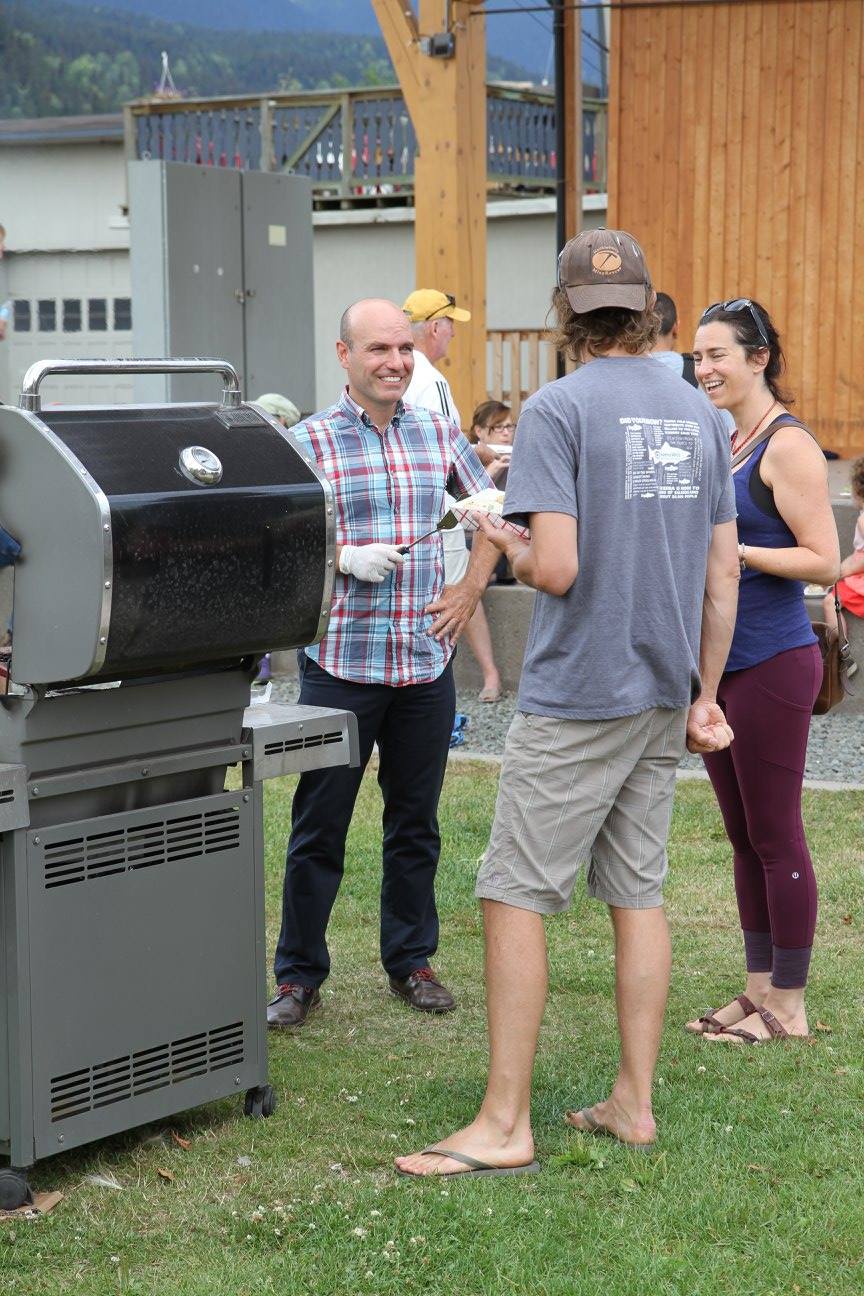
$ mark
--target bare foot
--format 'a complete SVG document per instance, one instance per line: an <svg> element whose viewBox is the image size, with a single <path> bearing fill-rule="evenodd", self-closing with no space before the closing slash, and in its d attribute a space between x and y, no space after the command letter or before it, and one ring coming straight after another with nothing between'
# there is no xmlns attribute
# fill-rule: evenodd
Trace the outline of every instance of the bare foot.
<svg viewBox="0 0 864 1296"><path fill-rule="evenodd" d="M625 1110L611 1098L592 1107L565 1112L565 1122L584 1133L609 1135L625 1145L642 1147L652 1145L656 1140L656 1126L651 1112L638 1115L633 1115Z"/></svg>
<svg viewBox="0 0 864 1296"><path fill-rule="evenodd" d="M486 1165L498 1168L512 1168L531 1164L534 1156L534 1145L530 1130L506 1137L500 1130L478 1117L474 1122L435 1145L463 1153ZM431 1150L395 1158L395 1164L401 1172L421 1177L432 1176L450 1176L466 1172L469 1167L446 1156L432 1155Z"/></svg>
<svg viewBox="0 0 864 1296"><path fill-rule="evenodd" d="M790 1037L807 1037L809 1033L806 1016L803 1011L793 1016L787 1016L775 1009L770 1009L771 1013L785 1030L786 1035L777 1035L772 1032L763 1018L759 1013L752 1014L743 1019L735 1026L735 1030L742 1030L753 1036L759 1042ZM717 1033L710 1033L705 1037L711 1042L718 1042L738 1046L752 1042L728 1031Z"/></svg>
<svg viewBox="0 0 864 1296"><path fill-rule="evenodd" d="M761 1006L763 997L755 993L748 996L743 995L736 998L724 1006L704 1015L712 1018L723 1026L736 1026L744 1021L748 1014L744 1005L739 1001L743 998L747 999L755 1008ZM709 1035L716 1033L716 1029L700 1018L685 1023L685 1029L692 1033Z"/></svg>

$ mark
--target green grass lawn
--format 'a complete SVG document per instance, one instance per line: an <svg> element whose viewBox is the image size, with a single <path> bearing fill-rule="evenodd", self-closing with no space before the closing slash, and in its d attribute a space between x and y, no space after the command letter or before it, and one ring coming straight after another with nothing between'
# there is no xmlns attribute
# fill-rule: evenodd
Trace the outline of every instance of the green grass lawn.
<svg viewBox="0 0 864 1296"><path fill-rule="evenodd" d="M729 853L710 788L702 782L680 786L672 832L668 907L674 930L673 986L656 1089L659 1147L647 1156L567 1130L562 1111L605 1096L616 1062L610 927L603 908L579 895L570 912L549 922L551 989L536 1072L534 1116L541 1175L506 1180L407 1181L391 1173L391 1157L433 1142L471 1117L481 1096L486 1065L480 920L471 887L494 805L496 771L487 765L451 766L442 803L443 854L438 880L443 939L436 965L459 997L459 1011L439 1019L413 1013L389 994L377 957L380 815L377 784L367 777L349 848L349 865L330 931L334 973L324 989L324 1006L300 1036L271 1038L271 1075L281 1102L270 1121L251 1123L228 1100L41 1164L32 1176L36 1189L60 1189L66 1197L53 1213L36 1221L0 1220L0 1294L88 1296L117 1292L194 1296L394 1293L644 1296L864 1292L864 1177L862 1007L864 956L864 801L858 793L808 793L805 814L822 891L810 1007L813 1041L755 1049L714 1048L682 1032L682 1021L740 991L740 941L732 894ZM268 936L275 939L292 785L285 779L267 788ZM93 1174L116 1176L119 1191L87 1182Z"/></svg>

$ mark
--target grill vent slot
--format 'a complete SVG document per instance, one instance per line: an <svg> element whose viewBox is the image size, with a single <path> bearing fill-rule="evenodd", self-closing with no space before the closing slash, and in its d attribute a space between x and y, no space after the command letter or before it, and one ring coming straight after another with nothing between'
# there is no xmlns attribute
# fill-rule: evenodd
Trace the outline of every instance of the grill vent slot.
<svg viewBox="0 0 864 1296"><path fill-rule="evenodd" d="M0 792L0 804L7 804L15 800L15 793L13 788L3 788Z"/></svg>
<svg viewBox="0 0 864 1296"><path fill-rule="evenodd" d="M242 1021L227 1025L123 1056L53 1078L51 1082L51 1120L57 1122L126 1100L187 1079L242 1064L244 1060L244 1035Z"/></svg>
<svg viewBox="0 0 864 1296"><path fill-rule="evenodd" d="M316 734L279 741L265 743L264 750L264 756L276 756L295 751L315 748L344 741L344 734L341 730Z"/></svg>
<svg viewBox="0 0 864 1296"><path fill-rule="evenodd" d="M44 847L44 886L49 889L168 863L174 863L237 848L240 843L240 817L238 808L228 807L200 813L193 813L47 843Z"/></svg>

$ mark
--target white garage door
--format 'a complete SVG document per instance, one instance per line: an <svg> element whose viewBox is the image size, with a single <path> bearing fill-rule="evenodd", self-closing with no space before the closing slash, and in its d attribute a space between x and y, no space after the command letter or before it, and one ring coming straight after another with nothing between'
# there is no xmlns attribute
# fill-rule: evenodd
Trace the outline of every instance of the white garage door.
<svg viewBox="0 0 864 1296"><path fill-rule="evenodd" d="M41 253L10 255L7 261L7 294L12 308L6 336L8 374L5 399L15 402L25 371L33 362L52 358L79 359L131 357L133 350L129 255L124 250L98 253ZM118 403L132 401L133 378L59 376L47 378L40 389L44 406L59 402L65 404Z"/></svg>

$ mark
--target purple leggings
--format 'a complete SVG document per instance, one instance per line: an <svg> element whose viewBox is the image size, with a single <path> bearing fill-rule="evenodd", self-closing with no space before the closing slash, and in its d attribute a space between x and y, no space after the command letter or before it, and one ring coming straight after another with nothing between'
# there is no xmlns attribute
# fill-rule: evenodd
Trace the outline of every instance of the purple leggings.
<svg viewBox="0 0 864 1296"><path fill-rule="evenodd" d="M779 988L801 988L806 983L817 912L817 885L801 819L801 794L811 713L822 680L822 660L817 644L784 651L752 667L724 674L717 696L736 737L730 748L704 758L733 850L735 888L749 972L772 971L772 983Z"/></svg>

